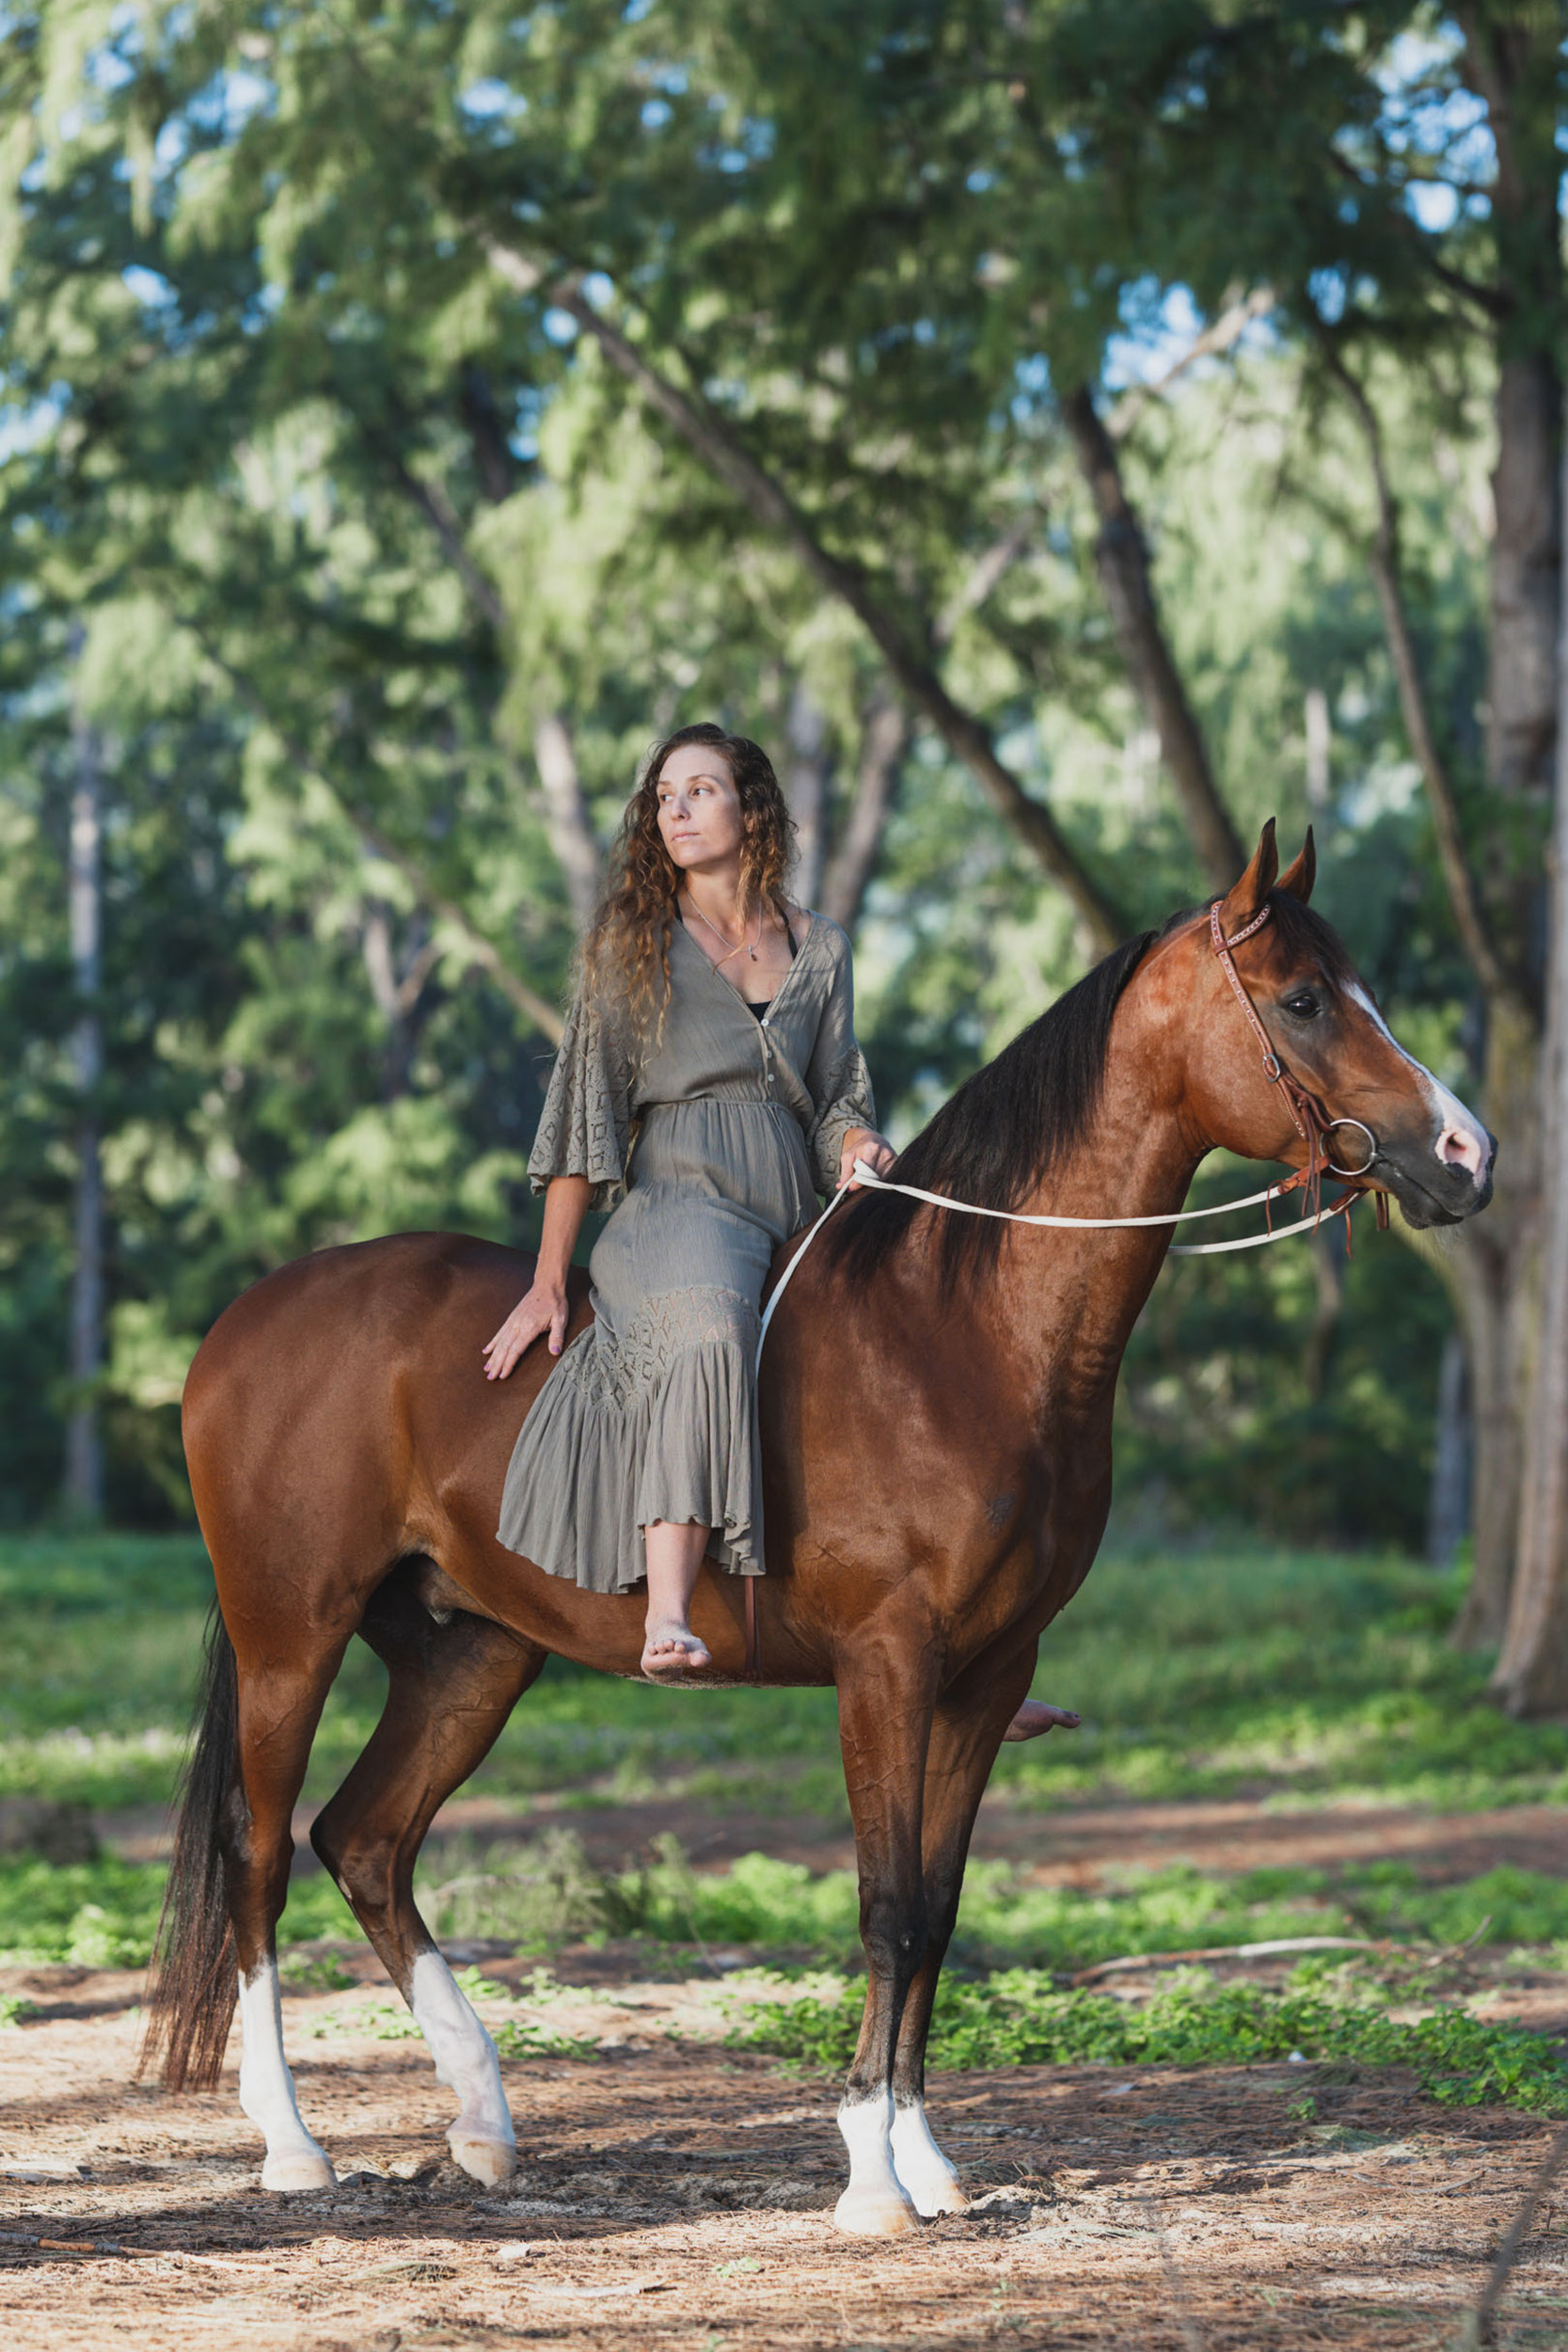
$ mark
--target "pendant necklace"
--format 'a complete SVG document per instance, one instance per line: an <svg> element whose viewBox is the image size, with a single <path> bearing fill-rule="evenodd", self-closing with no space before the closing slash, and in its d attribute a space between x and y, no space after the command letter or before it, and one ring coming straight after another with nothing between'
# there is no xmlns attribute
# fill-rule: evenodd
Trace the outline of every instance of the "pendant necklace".
<svg viewBox="0 0 1568 2352"><path fill-rule="evenodd" d="M751 961L757 961L756 948L760 941L762 915L759 907L755 935L749 944L744 938L734 946L727 946L725 955L714 961L714 969L741 952L744 947ZM689 898L691 910L721 945L726 946L724 936L704 914L693 898Z"/></svg>

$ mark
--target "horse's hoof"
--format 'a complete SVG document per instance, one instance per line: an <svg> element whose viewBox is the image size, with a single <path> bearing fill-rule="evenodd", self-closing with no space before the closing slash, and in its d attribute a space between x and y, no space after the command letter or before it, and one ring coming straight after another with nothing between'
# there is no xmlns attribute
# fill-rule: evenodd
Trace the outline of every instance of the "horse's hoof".
<svg viewBox="0 0 1568 2352"><path fill-rule="evenodd" d="M337 2178L333 2166L322 2150L295 2148L268 2154L264 2162L261 2179L263 2189L274 2193L292 2194L317 2192L335 2186Z"/></svg>
<svg viewBox="0 0 1568 2352"><path fill-rule="evenodd" d="M970 2200L954 2178L946 2181L935 2180L908 2188L908 2192L919 2216L924 2219L963 2213L969 2208Z"/></svg>
<svg viewBox="0 0 1568 2352"><path fill-rule="evenodd" d="M516 2169L515 2147L513 2143L453 2127L448 2134L448 2141L452 2158L465 2172L483 2185L497 2187L514 2176Z"/></svg>
<svg viewBox="0 0 1568 2352"><path fill-rule="evenodd" d="M918 2224L914 2209L907 2200L888 2196L885 2192L847 2189L841 2196L834 2212L835 2226L847 2234L867 2237L894 2237L916 2231Z"/></svg>

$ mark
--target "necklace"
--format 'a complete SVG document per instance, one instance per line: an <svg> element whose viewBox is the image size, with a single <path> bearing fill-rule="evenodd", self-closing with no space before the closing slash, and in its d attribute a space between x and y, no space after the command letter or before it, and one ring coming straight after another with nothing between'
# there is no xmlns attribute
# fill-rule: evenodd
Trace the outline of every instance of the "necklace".
<svg viewBox="0 0 1568 2352"><path fill-rule="evenodd" d="M689 900L691 910L721 945L726 946L726 954L714 961L714 970L745 949L751 961L757 961L756 947L760 941L763 915L759 906L755 934L749 944L744 938L735 946L728 946L721 931L705 915L689 893Z"/></svg>

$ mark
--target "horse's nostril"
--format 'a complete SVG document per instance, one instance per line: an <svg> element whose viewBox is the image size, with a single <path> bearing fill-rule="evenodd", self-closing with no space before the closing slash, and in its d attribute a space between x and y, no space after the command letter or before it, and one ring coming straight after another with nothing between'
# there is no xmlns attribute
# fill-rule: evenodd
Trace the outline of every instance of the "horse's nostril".
<svg viewBox="0 0 1568 2352"><path fill-rule="evenodd" d="M1482 1181L1490 1155L1481 1136L1467 1128L1449 1124L1442 1130L1435 1146L1436 1154L1442 1165L1465 1168L1478 1185Z"/></svg>

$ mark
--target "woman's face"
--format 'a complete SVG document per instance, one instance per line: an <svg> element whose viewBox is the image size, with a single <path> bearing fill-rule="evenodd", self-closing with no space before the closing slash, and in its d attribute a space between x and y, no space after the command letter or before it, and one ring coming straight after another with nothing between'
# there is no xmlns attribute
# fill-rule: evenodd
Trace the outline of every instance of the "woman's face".
<svg viewBox="0 0 1568 2352"><path fill-rule="evenodd" d="M743 820L738 796L729 767L721 753L710 745L681 745L667 755L657 784L658 823L662 840L674 865L684 872L711 868L736 861L743 837Z"/></svg>

